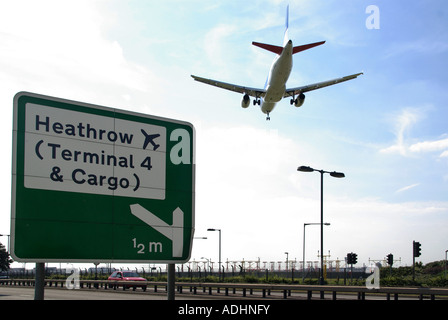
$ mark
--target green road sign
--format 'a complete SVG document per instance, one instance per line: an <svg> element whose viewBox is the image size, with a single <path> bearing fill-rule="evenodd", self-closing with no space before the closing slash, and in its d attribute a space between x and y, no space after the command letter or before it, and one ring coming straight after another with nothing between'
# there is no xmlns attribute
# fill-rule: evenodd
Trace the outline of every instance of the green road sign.
<svg viewBox="0 0 448 320"><path fill-rule="evenodd" d="M11 238L12 256L17 261L48 262L130 262L181 263L189 260L194 232L194 195L195 191L194 128L189 123L29 93L19 92L14 99Z"/></svg>

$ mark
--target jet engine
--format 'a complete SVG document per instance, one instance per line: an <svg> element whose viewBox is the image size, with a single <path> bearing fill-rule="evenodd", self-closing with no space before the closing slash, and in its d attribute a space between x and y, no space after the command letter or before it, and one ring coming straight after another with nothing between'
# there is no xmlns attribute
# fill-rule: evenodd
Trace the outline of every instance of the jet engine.
<svg viewBox="0 0 448 320"><path fill-rule="evenodd" d="M291 100L291 104L294 104L295 107L301 107L303 104L305 100L305 95L302 93L301 92L297 99L293 100L292 98Z"/></svg>
<svg viewBox="0 0 448 320"><path fill-rule="evenodd" d="M242 102L241 100L241 104L242 108L246 108L249 107L250 102L250 98L248 94L245 94L243 97Z"/></svg>

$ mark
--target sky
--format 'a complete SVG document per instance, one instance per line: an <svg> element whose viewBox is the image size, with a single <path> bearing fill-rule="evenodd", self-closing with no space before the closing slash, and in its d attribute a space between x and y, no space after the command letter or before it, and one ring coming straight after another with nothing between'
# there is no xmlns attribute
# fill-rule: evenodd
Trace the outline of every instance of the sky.
<svg viewBox="0 0 448 320"><path fill-rule="evenodd" d="M11 194L12 109L14 95L20 90L191 122L196 127L196 191L195 236L208 238L194 240L191 260L218 259L218 232L207 232L208 228L222 229L222 261L285 261L287 251L289 260L302 260L304 223L320 223L320 173L297 172L297 166L306 165L320 170L345 172L344 180L324 175L324 221L331 224L324 227L324 255L330 251L330 260L343 259L349 251L358 253L358 265L369 265L374 260L382 260L391 252L400 266L412 265L412 240L422 243L422 255L416 260L425 263L444 259L448 244L448 90L448 8L443 0L414 1L356 0L304 0L206 1L40 0L0 1L0 103L4 112L0 120L1 168L0 234L10 234ZM295 46L325 40L324 45L294 55L294 66L287 86L294 87L362 72L358 79L308 93L302 108L292 107L287 99L277 104L268 122L258 106L241 109L242 95L196 82L189 76L193 75L254 87L263 87L275 54L250 45L254 41L278 45L283 43L285 12L289 3L289 35ZM315 225L306 227L306 260L319 261L320 227ZM371 5L376 6L378 15L372 22L372 11L365 10ZM0 237L0 242L6 244L6 237Z"/></svg>

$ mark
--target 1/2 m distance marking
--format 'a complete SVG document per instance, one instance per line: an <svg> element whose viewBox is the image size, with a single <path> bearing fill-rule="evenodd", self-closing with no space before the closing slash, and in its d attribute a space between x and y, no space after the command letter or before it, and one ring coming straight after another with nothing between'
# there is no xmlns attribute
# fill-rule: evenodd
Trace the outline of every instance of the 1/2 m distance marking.
<svg viewBox="0 0 448 320"><path fill-rule="evenodd" d="M159 253L163 252L163 247L161 242L149 242L148 245L148 252L151 253ZM137 239L135 238L132 239L134 249L135 248L138 249L137 253L140 254L145 254L146 252L146 248L144 244L142 243L137 243Z"/></svg>

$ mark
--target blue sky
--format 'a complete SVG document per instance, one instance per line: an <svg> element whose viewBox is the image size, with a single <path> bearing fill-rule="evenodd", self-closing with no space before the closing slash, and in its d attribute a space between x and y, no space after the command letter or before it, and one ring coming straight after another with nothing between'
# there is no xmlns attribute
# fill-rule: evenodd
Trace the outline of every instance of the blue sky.
<svg viewBox="0 0 448 320"><path fill-rule="evenodd" d="M195 242L191 259L210 258L217 261L218 234L206 232L206 228L221 228L223 233L223 260L283 261L287 250L290 259L302 260L303 223L319 222L320 204L320 181L318 173L298 173L298 165L345 172L346 179L324 178L325 218L331 225L325 229L325 255L330 249L332 259L343 259L347 252L357 252L359 263L369 265L369 259L379 260L391 253L405 265L412 264L412 240L421 241L423 263L443 259L448 243L448 130L447 122L448 10L442 0L431 0L423 2L346 0L338 1L191 1L6 1L0 0L0 100L5 113L1 120L2 167L0 233L10 233L12 102L15 92L26 91L189 121L195 125L197 133L196 235L209 237ZM286 99L277 105L268 123L258 107L240 108L241 95L195 82L191 74L254 87L263 87L274 54L251 45L252 41L282 45L285 13L288 2L290 6L290 37L296 45L326 40L326 44L295 55L294 66L288 85L297 86L364 71L364 75L356 80L308 93L303 107L294 109ZM319 227L307 228L307 260L318 260ZM379 29L366 29L366 7L376 5L380 12Z"/></svg>

